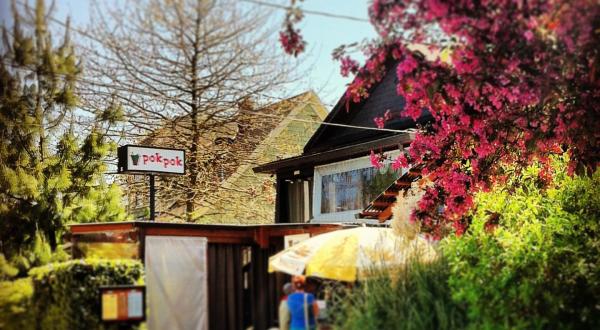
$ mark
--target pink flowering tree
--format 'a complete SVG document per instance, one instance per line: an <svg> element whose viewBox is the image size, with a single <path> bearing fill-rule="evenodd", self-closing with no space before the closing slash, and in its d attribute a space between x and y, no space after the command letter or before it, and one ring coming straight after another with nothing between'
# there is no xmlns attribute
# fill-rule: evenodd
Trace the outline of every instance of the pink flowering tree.
<svg viewBox="0 0 600 330"><path fill-rule="evenodd" d="M300 22L303 18L303 13L296 5L296 0L291 0L291 4L288 8L282 29L279 34L279 40L285 52L296 57L304 51L306 44L298 30L294 25Z"/></svg>
<svg viewBox="0 0 600 330"><path fill-rule="evenodd" d="M424 172L432 182L411 217L436 238L453 231L460 235L468 225L467 213L473 206L472 194L504 182L508 176L518 175L520 170L535 160L547 163L549 155L567 152L570 157L570 172L588 173L596 168L600 159L600 83L598 78L600 63L600 7L595 0L416 0L408 1L374 0L369 9L371 21L380 35L380 41L365 48L368 61L362 66L347 56L339 55L342 73L356 76L346 91L346 102L358 102L367 97L372 86L382 79L391 62L397 63L397 92L405 98L406 104L402 114L386 114L386 118L374 118L377 126L383 127L386 120L398 115L418 118L424 109L428 109L434 118L433 122L421 128L407 153L394 161L396 167L425 164ZM540 175L540 183L548 182L552 175L549 165ZM426 52L413 50L416 44L428 46Z"/></svg>

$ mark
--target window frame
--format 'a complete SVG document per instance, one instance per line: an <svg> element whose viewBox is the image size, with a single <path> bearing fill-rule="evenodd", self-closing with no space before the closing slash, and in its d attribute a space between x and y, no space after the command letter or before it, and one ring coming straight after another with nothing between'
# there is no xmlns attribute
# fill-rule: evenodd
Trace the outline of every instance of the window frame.
<svg viewBox="0 0 600 330"><path fill-rule="evenodd" d="M337 212L325 213L321 213L322 191L322 177L328 175L341 173L354 170L372 167L370 156L365 156L314 167L313 186L313 202L312 206L313 212L313 222L351 222L356 221L355 215L361 212L364 209L359 209ZM400 154L400 150L394 150L383 153L387 156L385 163L387 166ZM403 174L407 169L402 168L399 176Z"/></svg>

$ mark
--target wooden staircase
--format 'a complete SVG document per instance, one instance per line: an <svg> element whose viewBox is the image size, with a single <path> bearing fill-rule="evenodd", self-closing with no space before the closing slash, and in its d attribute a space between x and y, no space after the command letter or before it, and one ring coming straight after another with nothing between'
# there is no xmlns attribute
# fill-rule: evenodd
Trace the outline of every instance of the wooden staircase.
<svg viewBox="0 0 600 330"><path fill-rule="evenodd" d="M393 206L396 201L399 194L410 188L412 183L418 180L422 177L421 172L423 165L419 165L410 169L404 174L396 180L384 191L373 200L363 211L359 213L358 217L362 219L376 219L382 222L391 219Z"/></svg>

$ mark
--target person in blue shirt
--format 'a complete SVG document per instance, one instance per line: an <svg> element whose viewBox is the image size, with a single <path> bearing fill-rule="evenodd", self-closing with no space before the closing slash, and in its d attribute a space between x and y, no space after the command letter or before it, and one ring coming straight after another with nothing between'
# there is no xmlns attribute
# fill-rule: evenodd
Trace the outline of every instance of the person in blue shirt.
<svg viewBox="0 0 600 330"><path fill-rule="evenodd" d="M305 285L305 280L304 276L294 276L292 280L295 290L295 292L289 295L287 301L290 314L290 330L316 330L316 320L318 313L318 306L315 297L312 293L308 293L304 291Z"/></svg>
<svg viewBox="0 0 600 330"><path fill-rule="evenodd" d="M283 295L280 301L279 310L279 330L289 330L290 322L290 315L287 300L289 295L293 293L294 289L292 283L287 282L283 287Z"/></svg>

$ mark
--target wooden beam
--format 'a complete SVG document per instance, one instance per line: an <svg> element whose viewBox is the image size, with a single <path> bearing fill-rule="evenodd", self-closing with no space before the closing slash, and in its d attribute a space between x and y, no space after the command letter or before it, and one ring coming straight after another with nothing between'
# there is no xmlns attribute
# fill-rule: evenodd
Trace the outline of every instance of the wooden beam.
<svg viewBox="0 0 600 330"><path fill-rule="evenodd" d="M391 203L389 202L383 201L379 201L375 200L377 201L372 202L372 206L378 208L386 207Z"/></svg>
<svg viewBox="0 0 600 330"><path fill-rule="evenodd" d="M412 182L405 181L401 181L399 180L395 182L396 187L401 188L405 188L410 187Z"/></svg>
<svg viewBox="0 0 600 330"><path fill-rule="evenodd" d="M145 236L174 236L197 237L206 237L209 243L246 244L252 244L254 241L250 231L241 231L213 230L192 230L172 228L147 228L145 231Z"/></svg>
<svg viewBox="0 0 600 330"><path fill-rule="evenodd" d="M390 204L390 206L389 206L378 215L378 220L381 222L388 220L392 215L394 213L392 212L393 206L395 204Z"/></svg>
<svg viewBox="0 0 600 330"><path fill-rule="evenodd" d="M409 170L409 174L416 176L420 176L422 172L421 169L412 168Z"/></svg>
<svg viewBox="0 0 600 330"><path fill-rule="evenodd" d="M109 231L132 231L135 227L135 222L126 222L118 223L112 222L114 223L101 223L81 224L71 225L70 230L72 234L76 234L93 233Z"/></svg>
<svg viewBox="0 0 600 330"><path fill-rule="evenodd" d="M83 242L87 243L100 242L104 243L108 242L121 243L137 242L139 239L139 232L136 228L129 231L120 231L122 230L114 231L103 232L81 233L75 233L71 236L76 236L78 242Z"/></svg>
<svg viewBox="0 0 600 330"><path fill-rule="evenodd" d="M366 211L365 212L361 212L362 217L363 216L370 217L376 217L378 216L380 212Z"/></svg>
<svg viewBox="0 0 600 330"><path fill-rule="evenodd" d="M397 196L399 192L398 191L390 190L386 190L383 194L384 196L389 197L395 197Z"/></svg>
<svg viewBox="0 0 600 330"><path fill-rule="evenodd" d="M254 230L254 240L262 249L268 248L269 244L269 237L268 233L265 232L264 228L260 227Z"/></svg>
<svg viewBox="0 0 600 330"><path fill-rule="evenodd" d="M134 235L139 235L140 249L140 255L143 260L144 240L146 236L173 236L206 237L209 243L243 244L248 245L257 244L262 248L268 248L273 238L296 234L307 233L314 235L344 228L338 224L293 224L271 225L247 225L243 226L223 225L211 225L153 222L128 222L126 223L91 224L84 224L71 226L72 238L75 241L87 234L99 234L131 231ZM109 237L108 241L114 241Z"/></svg>

